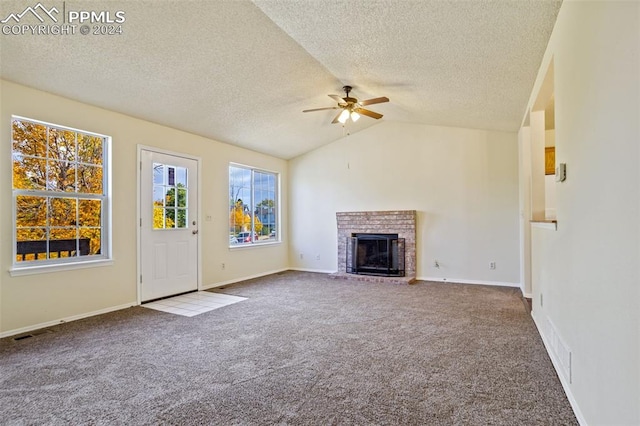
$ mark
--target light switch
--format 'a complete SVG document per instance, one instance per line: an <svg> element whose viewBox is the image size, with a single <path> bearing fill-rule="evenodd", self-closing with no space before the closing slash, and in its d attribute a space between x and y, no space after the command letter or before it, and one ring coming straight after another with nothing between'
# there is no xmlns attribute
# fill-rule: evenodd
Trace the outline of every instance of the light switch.
<svg viewBox="0 0 640 426"><path fill-rule="evenodd" d="M556 166L555 176L555 180L558 182L562 182L566 180L566 163L559 163L557 167Z"/></svg>

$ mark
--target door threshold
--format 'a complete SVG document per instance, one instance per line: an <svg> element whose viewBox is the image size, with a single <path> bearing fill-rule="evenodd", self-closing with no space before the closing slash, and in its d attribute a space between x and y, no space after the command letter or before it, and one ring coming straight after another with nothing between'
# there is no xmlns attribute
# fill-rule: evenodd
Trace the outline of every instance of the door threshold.
<svg viewBox="0 0 640 426"><path fill-rule="evenodd" d="M198 292L197 288L196 290L191 290L184 292L174 294L148 300L141 302L141 305L148 304L146 303L151 303L175 297L180 296L187 294L194 293Z"/></svg>

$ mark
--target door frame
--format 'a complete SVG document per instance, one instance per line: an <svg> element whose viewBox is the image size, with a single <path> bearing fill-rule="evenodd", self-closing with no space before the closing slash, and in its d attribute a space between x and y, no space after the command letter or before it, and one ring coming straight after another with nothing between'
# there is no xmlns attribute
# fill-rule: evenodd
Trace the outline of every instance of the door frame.
<svg viewBox="0 0 640 426"><path fill-rule="evenodd" d="M136 297L137 305L141 305L142 291L141 277L142 273L141 248L141 207L141 191L142 175L141 171L142 167L142 151L150 151L161 154L185 158L191 160L196 161L198 170L197 183L198 187L196 196L198 201L198 206L196 210L197 217L198 229L202 230L200 218L202 217L202 204L201 199L202 177L201 158L192 155L141 144L137 144L137 154L136 158L137 164L136 207L136 274L135 280L136 284ZM199 233L197 240L197 290L202 291L202 262L201 247L202 233Z"/></svg>

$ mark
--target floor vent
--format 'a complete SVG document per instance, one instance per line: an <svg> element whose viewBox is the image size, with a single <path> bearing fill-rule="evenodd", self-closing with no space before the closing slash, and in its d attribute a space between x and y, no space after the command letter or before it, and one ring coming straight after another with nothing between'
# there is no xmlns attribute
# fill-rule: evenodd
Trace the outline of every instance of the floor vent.
<svg viewBox="0 0 640 426"><path fill-rule="evenodd" d="M42 330L37 330L30 333L17 336L13 338L14 341L18 341L23 340L34 337L39 336L44 334L53 333L54 331L50 329L40 329Z"/></svg>
<svg viewBox="0 0 640 426"><path fill-rule="evenodd" d="M564 375L570 384L572 383L572 354L570 349L568 346L560 336L554 324L549 319L550 331L549 342L559 362Z"/></svg>
<svg viewBox="0 0 640 426"><path fill-rule="evenodd" d="M26 334L28 335L23 335L15 337L13 338L15 339L12 340L17 341L23 340L28 338L32 338L34 336L31 334Z"/></svg>

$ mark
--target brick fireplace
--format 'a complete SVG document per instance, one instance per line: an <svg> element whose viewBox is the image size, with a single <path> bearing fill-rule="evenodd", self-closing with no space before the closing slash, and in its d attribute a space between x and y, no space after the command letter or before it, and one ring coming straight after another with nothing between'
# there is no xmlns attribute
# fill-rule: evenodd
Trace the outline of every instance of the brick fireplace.
<svg viewBox="0 0 640 426"><path fill-rule="evenodd" d="M411 283L416 280L416 210L404 210L402 211L377 211L355 212L337 212L338 254L338 271L331 276L361 281L378 282ZM353 236L363 234L397 234L398 238L404 239L405 260L404 271L404 277L394 277L367 275L357 275L347 272L347 252L350 248L350 241Z"/></svg>

